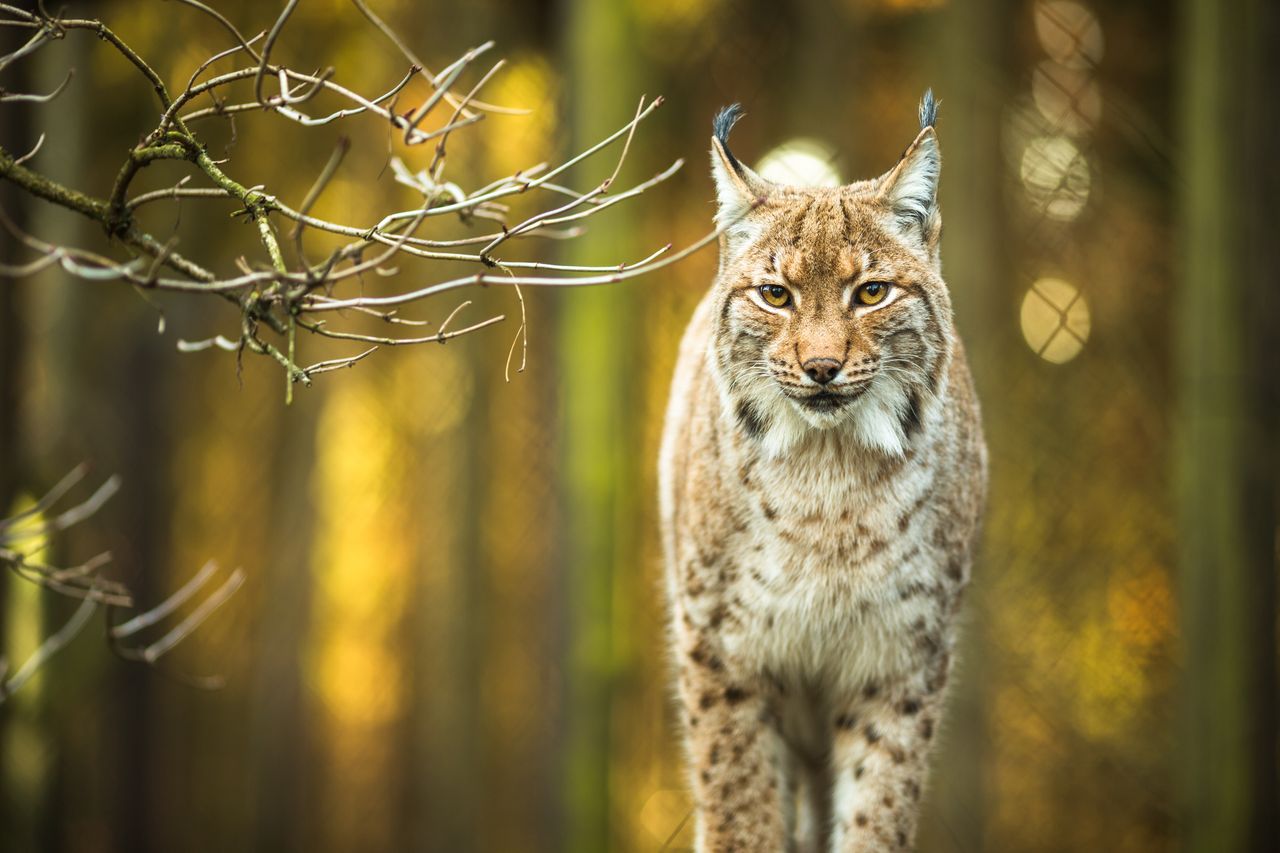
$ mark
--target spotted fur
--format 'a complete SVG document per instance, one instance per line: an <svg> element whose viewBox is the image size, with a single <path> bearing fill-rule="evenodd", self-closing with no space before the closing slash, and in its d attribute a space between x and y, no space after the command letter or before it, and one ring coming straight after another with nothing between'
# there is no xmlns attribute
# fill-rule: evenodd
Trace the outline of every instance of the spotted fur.
<svg viewBox="0 0 1280 853"><path fill-rule="evenodd" d="M661 502L674 660L695 798L698 851L861 851L909 849L954 652L956 615L966 583L984 499L986 460L979 413L939 262L940 219L935 198L939 163L931 95L921 106L922 131L894 168L880 178L835 189L777 186L763 180L729 153L727 136L740 111L728 110L716 121L712 155L723 232L719 273L686 330L673 383L661 455ZM858 306L853 293L871 281L892 285L880 304ZM793 301L783 309L767 303L760 288L783 286Z"/></svg>

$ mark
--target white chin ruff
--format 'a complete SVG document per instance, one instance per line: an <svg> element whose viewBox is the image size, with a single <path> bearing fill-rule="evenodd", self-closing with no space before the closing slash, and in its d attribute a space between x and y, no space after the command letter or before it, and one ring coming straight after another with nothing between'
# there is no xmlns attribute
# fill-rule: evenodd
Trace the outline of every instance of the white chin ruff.
<svg viewBox="0 0 1280 853"><path fill-rule="evenodd" d="M831 412L811 411L781 393L770 380L769 387L754 386L751 400L766 426L760 440L767 455L775 458L780 457L810 438L834 430L845 430L866 448L894 456L901 456L905 453L906 441L901 418L907 402L897 383L879 375L859 398L841 409Z"/></svg>

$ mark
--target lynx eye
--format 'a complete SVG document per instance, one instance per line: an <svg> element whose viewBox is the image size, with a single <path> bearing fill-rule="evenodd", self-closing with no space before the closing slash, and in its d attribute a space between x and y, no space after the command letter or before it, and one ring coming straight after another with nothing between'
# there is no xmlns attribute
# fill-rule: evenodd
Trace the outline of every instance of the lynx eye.
<svg viewBox="0 0 1280 853"><path fill-rule="evenodd" d="M791 294L785 287L775 284L765 284L758 287L758 290L766 303L774 307L785 307L791 303Z"/></svg>
<svg viewBox="0 0 1280 853"><path fill-rule="evenodd" d="M882 302L889 293L892 286L887 282L874 281L863 284L855 291L854 300L855 304L870 306Z"/></svg>

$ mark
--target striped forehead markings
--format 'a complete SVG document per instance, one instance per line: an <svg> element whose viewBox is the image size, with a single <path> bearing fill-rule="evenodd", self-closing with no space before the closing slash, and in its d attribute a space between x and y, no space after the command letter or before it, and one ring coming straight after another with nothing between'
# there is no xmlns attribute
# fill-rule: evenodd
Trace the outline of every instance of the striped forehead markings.
<svg viewBox="0 0 1280 853"><path fill-rule="evenodd" d="M815 201L814 197L809 197L806 201L803 208L797 213L791 224L791 232L789 240L790 245L794 248L798 248L803 237L804 227L808 219L808 215Z"/></svg>
<svg viewBox="0 0 1280 853"><path fill-rule="evenodd" d="M772 251L769 258L771 271L776 272L789 284L802 284L817 265L828 266L830 274L842 283L850 283L858 279L863 273L873 270L877 264L876 260L866 251L849 244L843 244L832 253L808 253L795 247L780 247Z"/></svg>

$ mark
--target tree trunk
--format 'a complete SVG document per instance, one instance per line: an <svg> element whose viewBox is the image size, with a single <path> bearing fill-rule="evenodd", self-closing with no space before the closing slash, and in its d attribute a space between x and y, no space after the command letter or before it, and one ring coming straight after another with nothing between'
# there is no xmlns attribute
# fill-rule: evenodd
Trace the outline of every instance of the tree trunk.
<svg viewBox="0 0 1280 853"><path fill-rule="evenodd" d="M1006 240L1008 229L1003 202L1006 170L999 139L1012 63L1013 27L1017 16L1009 0L961 0L937 17L925 42L941 60L922 55L921 62L937 76L931 84L941 103L939 131L944 160L940 198L944 224L943 266L958 314L956 319L982 399L999 397L992 381L1003 374L1001 362L1018 342L1009 340L1015 329L1009 306L1015 303ZM922 849L983 850L986 807L984 772L990 761L986 708L991 699L985 611L990 600L990 583L998 573L979 548L973 570L973 585L968 593L957 674L949 701L947 737L937 758L933 789L922 826ZM1001 432L997 410L986 411L988 438Z"/></svg>
<svg viewBox="0 0 1280 853"><path fill-rule="evenodd" d="M636 394L628 381L636 331L628 321L634 290L624 285L570 291L559 301L560 369L563 385L564 580L569 624L566 653L566 850L590 853L611 849L614 830L609 820L612 692L617 666L613 633L616 574L635 566L632 522L636 516L636 455L639 425L624 416ZM587 147L629 119L640 94L628 24L630 13L625 3L572 0L567 3L563 68L572 85L568 98L572 151ZM630 257L636 245L624 217L616 214L590 219L590 232L569 250L574 263L598 263L601 257ZM615 147L575 171L580 187L605 178L619 149Z"/></svg>
<svg viewBox="0 0 1280 853"><path fill-rule="evenodd" d="M1275 347L1280 335L1280 309L1274 276L1278 257L1269 210L1277 187L1273 151L1277 121L1270 97L1279 78L1275 56L1277 10L1264 0L1225 4L1212 0L1188 0L1184 5L1182 107L1184 277L1179 298L1181 402L1178 451L1182 587L1186 657L1182 759L1190 851L1258 851L1270 849L1280 830L1277 820L1276 537L1280 415L1280 364Z"/></svg>

